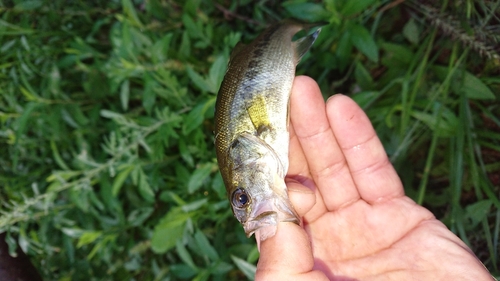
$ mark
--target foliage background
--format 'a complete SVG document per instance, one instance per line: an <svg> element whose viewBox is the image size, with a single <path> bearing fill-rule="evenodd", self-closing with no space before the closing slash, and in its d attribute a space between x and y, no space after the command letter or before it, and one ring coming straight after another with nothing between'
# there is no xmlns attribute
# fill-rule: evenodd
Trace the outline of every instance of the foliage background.
<svg viewBox="0 0 500 281"><path fill-rule="evenodd" d="M290 16L308 21L328 21L317 42L298 68L298 74L306 74L318 80L325 98L337 92L349 93L368 113L405 185L407 194L431 210L469 245L495 276L499 276L500 192L500 59L498 52L500 33L500 0L412 1L365 0L285 1L126 0L104 1L10 1L0 0L0 197L1 203L0 232L5 232L13 253L17 241L47 280L238 280L252 277L258 253L253 239L247 239L230 210L215 159L212 130L214 101L232 48L239 40L250 41L268 24Z"/></svg>

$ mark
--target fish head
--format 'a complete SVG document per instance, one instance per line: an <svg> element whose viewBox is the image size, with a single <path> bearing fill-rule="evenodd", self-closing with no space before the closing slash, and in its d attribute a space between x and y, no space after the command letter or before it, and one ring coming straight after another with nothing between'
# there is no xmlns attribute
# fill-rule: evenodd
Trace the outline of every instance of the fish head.
<svg viewBox="0 0 500 281"><path fill-rule="evenodd" d="M278 222L282 221L287 222L293 222L299 224L299 218L289 200L284 179L284 168L279 158L273 150L268 146L261 142L258 138L250 136L251 137L241 137L232 145L230 153L234 156L231 159L235 160L231 174L232 182L228 191L229 200L234 214L243 226L248 238L255 232L260 229L266 229L261 235L262 240L275 234Z"/></svg>

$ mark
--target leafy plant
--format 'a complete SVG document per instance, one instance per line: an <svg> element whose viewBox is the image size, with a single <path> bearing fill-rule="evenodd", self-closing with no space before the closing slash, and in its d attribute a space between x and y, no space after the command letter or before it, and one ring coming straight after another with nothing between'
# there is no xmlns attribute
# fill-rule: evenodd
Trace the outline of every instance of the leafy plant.
<svg viewBox="0 0 500 281"><path fill-rule="evenodd" d="M498 32L500 11L498 2L479 0L450 1L326 0L322 2L290 1L280 2L131 0L82 2L36 1L0 1L0 137L0 192L1 204L0 231L16 238L47 280L231 280L252 279L258 252L254 241L247 238L231 212L215 158L213 143L213 107L232 47L240 40L251 41L267 24L290 16L307 21L326 21L319 38L298 68L298 74L306 74L317 80L325 97L340 91L349 94L365 109L405 185L407 194L430 209L472 248L493 274L499 276L500 192L500 133Z"/></svg>

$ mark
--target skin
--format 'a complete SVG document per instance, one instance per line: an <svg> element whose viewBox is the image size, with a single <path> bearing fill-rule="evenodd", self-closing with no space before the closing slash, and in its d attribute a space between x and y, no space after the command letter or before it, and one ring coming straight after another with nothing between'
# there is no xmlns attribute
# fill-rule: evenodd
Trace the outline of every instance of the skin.
<svg viewBox="0 0 500 281"><path fill-rule="evenodd" d="M259 243L260 257L257 267L256 280L459 280L494 280L470 249L427 210L405 196L402 184L395 170L389 161L381 143L365 113L347 96L335 95L325 103L316 82L308 77L300 76L295 78L291 98L291 121L290 166L287 178L290 199L302 220L303 226L285 222L279 223L276 235Z"/></svg>

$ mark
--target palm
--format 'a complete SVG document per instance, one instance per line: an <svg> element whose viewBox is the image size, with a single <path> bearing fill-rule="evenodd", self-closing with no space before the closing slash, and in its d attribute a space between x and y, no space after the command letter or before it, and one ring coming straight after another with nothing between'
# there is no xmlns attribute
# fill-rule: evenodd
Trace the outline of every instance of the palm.
<svg viewBox="0 0 500 281"><path fill-rule="evenodd" d="M428 238L428 232L449 233L441 223L432 219L432 215L426 210L418 206L407 198L403 197L373 206L361 200L356 202L345 208L336 212L327 212L306 226L306 230L310 235L312 242L315 259L315 268L322 271L331 279L349 276L363 279L368 278L372 280L406 280L417 275L422 280L433 280L443 263L436 260L429 251L437 241ZM453 240L453 237L440 237Z"/></svg>
<svg viewBox="0 0 500 281"><path fill-rule="evenodd" d="M289 223L280 223L276 236L268 239L261 246L261 257L258 264L257 279L333 280L492 280L480 263L465 245L427 210L404 195L403 187L367 117L353 101L343 96L336 97L325 105L315 82L305 77L299 77L295 80L291 101L291 117L290 166L287 178L290 199L296 210L303 219L303 228Z"/></svg>

